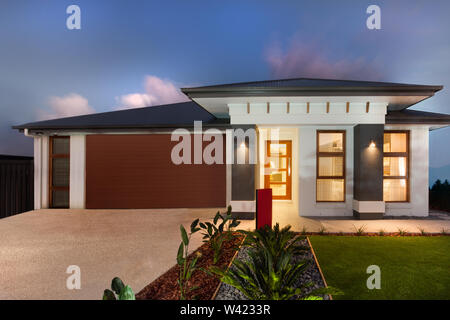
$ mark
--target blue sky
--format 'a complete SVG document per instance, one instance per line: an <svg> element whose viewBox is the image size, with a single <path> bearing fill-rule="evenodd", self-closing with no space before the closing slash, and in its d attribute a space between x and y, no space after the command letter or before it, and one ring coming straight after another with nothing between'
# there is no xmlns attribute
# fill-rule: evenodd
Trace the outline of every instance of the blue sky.
<svg viewBox="0 0 450 320"><path fill-rule="evenodd" d="M174 91L181 86L202 85L290 77L326 77L444 85L444 90L432 98L413 107L420 110L450 113L450 38L449 1L277 1L273 0L207 1L110 1L62 1L15 1L1 0L0 5L0 153L19 154L32 154L32 140L12 130L11 125L52 117L87 112L99 112L134 106L147 102L155 104L181 99ZM430 164L435 167L450 165L450 129L441 129L430 134ZM375 3L381 7L381 30L367 30L366 25L366 7ZM81 9L81 30L67 30L66 25L66 7L76 3Z"/></svg>

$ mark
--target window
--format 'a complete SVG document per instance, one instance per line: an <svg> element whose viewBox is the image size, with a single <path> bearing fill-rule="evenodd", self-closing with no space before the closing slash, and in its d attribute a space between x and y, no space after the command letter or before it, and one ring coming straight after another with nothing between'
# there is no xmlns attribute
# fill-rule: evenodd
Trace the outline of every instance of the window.
<svg viewBox="0 0 450 320"><path fill-rule="evenodd" d="M383 150L384 154L383 161L383 198L385 202L409 202L409 131L384 131L384 141Z"/></svg>
<svg viewBox="0 0 450 320"><path fill-rule="evenodd" d="M288 140L274 141L268 140L266 143L266 159L264 179L265 188L269 188L272 189L272 195L274 200L291 200L292 196L292 168L291 164L292 156L292 141Z"/></svg>
<svg viewBox="0 0 450 320"><path fill-rule="evenodd" d="M53 208L69 208L69 195L70 173L69 167L70 165L70 142L69 137L53 136L55 137L50 137L50 155L49 160L50 184L49 182L50 190L49 194L50 206Z"/></svg>
<svg viewBox="0 0 450 320"><path fill-rule="evenodd" d="M316 202L345 202L345 131L321 131L317 131L316 178Z"/></svg>

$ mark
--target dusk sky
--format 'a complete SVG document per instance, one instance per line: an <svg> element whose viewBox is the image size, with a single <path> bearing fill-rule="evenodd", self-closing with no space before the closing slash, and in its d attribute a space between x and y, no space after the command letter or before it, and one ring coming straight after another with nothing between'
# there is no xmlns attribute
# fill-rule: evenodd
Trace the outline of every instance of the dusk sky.
<svg viewBox="0 0 450 320"><path fill-rule="evenodd" d="M0 154L32 155L32 140L12 129L11 125L52 118L174 102L186 99L178 90L179 87L296 77L306 77L369 80L420 84L443 85L444 89L433 97L411 108L430 112L450 113L450 18L450 1L274 1L253 0L225 1L137 1L60 0L50 1L13 1L1 0L0 5ZM450 127L432 132L430 136L430 167L450 166ZM66 26L66 7L76 3L81 9L81 30L68 30ZM375 4L381 8L381 30L370 30L366 28L367 6Z"/></svg>

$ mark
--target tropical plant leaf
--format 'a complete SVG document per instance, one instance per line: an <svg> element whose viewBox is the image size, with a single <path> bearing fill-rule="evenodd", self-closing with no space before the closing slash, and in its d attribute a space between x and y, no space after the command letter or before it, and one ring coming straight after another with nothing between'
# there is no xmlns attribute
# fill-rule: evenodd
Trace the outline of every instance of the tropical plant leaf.
<svg viewBox="0 0 450 320"><path fill-rule="evenodd" d="M130 286L129 287L128 285L124 287L120 293L119 298L119 300L136 300L135 295L133 291Z"/></svg>
<svg viewBox="0 0 450 320"><path fill-rule="evenodd" d="M183 258L184 252L184 244L185 243L181 242L177 253L177 262L179 266L183 265L184 261L184 256Z"/></svg>
<svg viewBox="0 0 450 320"><path fill-rule="evenodd" d="M121 279L119 277L115 277L114 279L113 277L111 284L111 288L115 293L119 295L121 291L122 291L125 286Z"/></svg>
<svg viewBox="0 0 450 320"><path fill-rule="evenodd" d="M186 244L186 247L189 243L189 239L186 231L183 225L180 225L180 228L182 240L185 246Z"/></svg>
<svg viewBox="0 0 450 320"><path fill-rule="evenodd" d="M116 300L116 296L115 296L114 292L108 289L105 289L103 295L102 300Z"/></svg>

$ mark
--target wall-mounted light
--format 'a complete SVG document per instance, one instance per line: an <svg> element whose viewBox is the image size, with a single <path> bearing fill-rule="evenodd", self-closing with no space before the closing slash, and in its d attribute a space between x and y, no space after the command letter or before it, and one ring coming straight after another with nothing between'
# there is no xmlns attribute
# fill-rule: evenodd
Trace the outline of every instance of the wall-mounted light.
<svg viewBox="0 0 450 320"><path fill-rule="evenodd" d="M375 148L376 146L375 142L372 140L371 141L369 145L370 148Z"/></svg>
<svg viewBox="0 0 450 320"><path fill-rule="evenodd" d="M241 148L245 148L246 146L245 142L242 142L240 145Z"/></svg>

